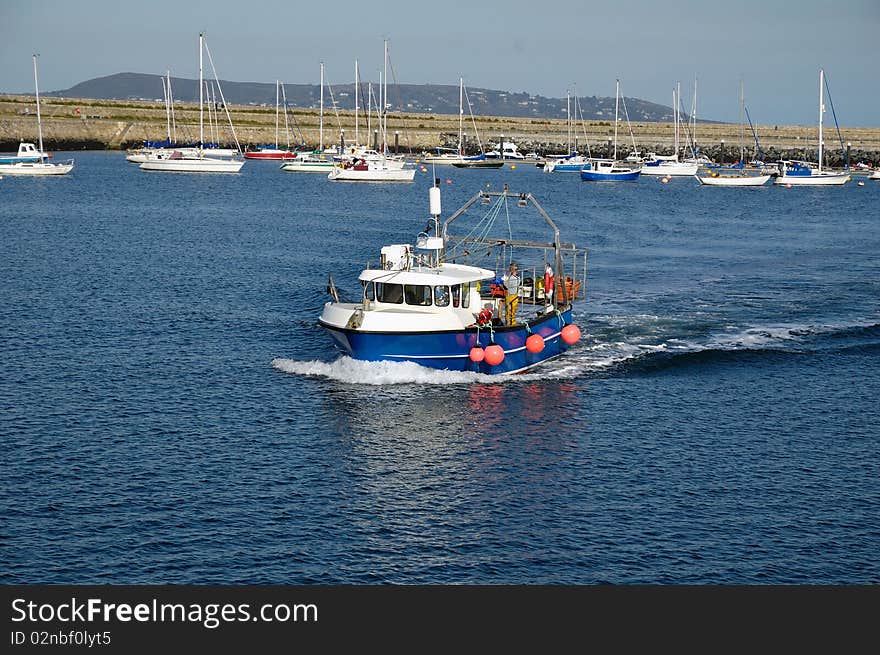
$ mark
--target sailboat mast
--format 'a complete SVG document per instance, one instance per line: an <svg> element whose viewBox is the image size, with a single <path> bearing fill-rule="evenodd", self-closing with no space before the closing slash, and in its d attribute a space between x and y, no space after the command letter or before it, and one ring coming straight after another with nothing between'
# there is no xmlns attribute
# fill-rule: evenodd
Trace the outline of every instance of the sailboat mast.
<svg viewBox="0 0 880 655"><path fill-rule="evenodd" d="M571 154L571 121L570 98L570 93L567 89L567 104L566 108L567 122L567 154Z"/></svg>
<svg viewBox="0 0 880 655"><path fill-rule="evenodd" d="M693 152L695 158L696 156L696 147L697 107L697 78L695 75L694 82L694 94L692 106L692 119L693 123L692 134L691 140L693 145Z"/></svg>
<svg viewBox="0 0 880 655"><path fill-rule="evenodd" d="M203 95L204 92L203 87L203 33L200 33L199 40L199 102L200 106L199 117L199 148L203 148L203 104L204 100Z"/></svg>
<svg viewBox="0 0 880 655"><path fill-rule="evenodd" d="M740 115L740 163L744 163L744 110L745 106L744 97L744 80L741 78L740 91L741 98Z"/></svg>
<svg viewBox="0 0 880 655"><path fill-rule="evenodd" d="M384 42L384 52L383 75L384 83L382 113L382 155L387 154L387 110L388 106L387 93L387 83L388 45L387 38Z"/></svg>
<svg viewBox="0 0 880 655"><path fill-rule="evenodd" d="M673 90L674 116L674 144L676 161L679 153L680 143L680 116L679 103L680 83L677 83L677 85Z"/></svg>
<svg viewBox="0 0 880 655"><path fill-rule="evenodd" d="M324 63L323 60L320 64L320 99L319 122L319 151L323 152L324 148L323 133L323 111L324 89Z"/></svg>
<svg viewBox="0 0 880 655"><path fill-rule="evenodd" d="M355 113L355 144L356 146L360 145L358 120L359 88L359 80L358 61L355 60Z"/></svg>
<svg viewBox="0 0 880 655"><path fill-rule="evenodd" d="M173 102L173 94L171 85L170 70L167 70L167 83L168 105L168 109L170 117L170 122L169 139L171 139L173 143L177 143L176 134L176 122L174 117Z"/></svg>
<svg viewBox="0 0 880 655"><path fill-rule="evenodd" d="M460 86L459 109L459 124L458 147L458 155L463 157L463 85L463 77L460 77Z"/></svg>
<svg viewBox="0 0 880 655"><path fill-rule="evenodd" d="M169 108L168 91L166 83L165 77L160 77L161 83L162 83L163 93L166 109L167 138L170 144L171 137L170 118Z"/></svg>
<svg viewBox="0 0 880 655"><path fill-rule="evenodd" d="M282 99L282 103L284 110L284 118L286 141L286 148L289 152L291 147L290 142L290 132L288 120L287 104L285 88L283 84L281 86Z"/></svg>
<svg viewBox="0 0 880 655"><path fill-rule="evenodd" d="M36 110L37 112L38 128L39 150L41 158L43 157L43 141L41 123L41 115L38 83L37 68L37 55L34 53L33 58L35 86Z"/></svg>
<svg viewBox="0 0 880 655"><path fill-rule="evenodd" d="M279 139L279 113L280 91L280 81L276 79L276 114L275 137L275 148L278 149Z"/></svg>
<svg viewBox="0 0 880 655"><path fill-rule="evenodd" d="M369 142L369 137L371 133L371 127L372 99L373 95L372 86L372 81L368 81L368 96L367 119L367 127L368 135L367 139Z"/></svg>
<svg viewBox="0 0 880 655"><path fill-rule="evenodd" d="M620 93L619 92L619 78L616 82L615 115L613 159L616 162L617 158L618 125L619 97Z"/></svg>
<svg viewBox="0 0 880 655"><path fill-rule="evenodd" d="M824 154L823 149L823 115L825 110L824 105L824 69L820 69L819 82L819 125L818 130L819 148L818 152L819 154L818 171L822 173L823 159Z"/></svg>

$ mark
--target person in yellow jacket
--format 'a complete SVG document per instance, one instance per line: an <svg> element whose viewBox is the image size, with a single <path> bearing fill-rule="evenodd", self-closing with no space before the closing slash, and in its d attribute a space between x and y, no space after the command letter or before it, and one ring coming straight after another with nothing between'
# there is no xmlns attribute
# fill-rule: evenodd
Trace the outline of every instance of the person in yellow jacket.
<svg viewBox="0 0 880 655"><path fill-rule="evenodd" d="M518 275L518 265L512 262L509 267L509 272L501 278L506 291L505 302L505 321L506 325L514 325L516 322L516 313L518 308L519 296L520 279Z"/></svg>

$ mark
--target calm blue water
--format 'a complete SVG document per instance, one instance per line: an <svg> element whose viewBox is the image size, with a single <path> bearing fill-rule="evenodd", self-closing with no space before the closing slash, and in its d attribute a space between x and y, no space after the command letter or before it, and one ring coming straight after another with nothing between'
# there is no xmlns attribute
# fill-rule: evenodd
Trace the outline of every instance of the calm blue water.
<svg viewBox="0 0 880 655"><path fill-rule="evenodd" d="M563 239L590 248L587 299L574 314L586 336L570 353L534 373L505 380L341 359L317 324L328 272L352 296L360 269L387 243L411 242L427 221L429 172L410 185L346 185L315 175L282 173L273 162L248 162L237 176L144 173L118 153L77 153L77 169L64 179L0 179L0 438L0 581L14 583L880 583L880 259L880 182L825 189L708 189L689 179L602 185L522 165L497 171L442 169L445 216L487 183L533 192L561 227Z"/></svg>

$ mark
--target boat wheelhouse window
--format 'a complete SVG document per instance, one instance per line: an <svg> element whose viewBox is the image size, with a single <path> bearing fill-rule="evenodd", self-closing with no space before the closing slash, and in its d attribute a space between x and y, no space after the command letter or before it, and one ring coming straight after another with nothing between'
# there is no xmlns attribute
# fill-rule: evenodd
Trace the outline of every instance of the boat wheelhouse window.
<svg viewBox="0 0 880 655"><path fill-rule="evenodd" d="M442 285L438 285L434 287L434 304L437 306L449 306L449 290L448 286Z"/></svg>
<svg viewBox="0 0 880 655"><path fill-rule="evenodd" d="M432 289L430 285L404 285L404 295L406 304L424 306L430 306L432 303Z"/></svg>
<svg viewBox="0 0 880 655"><path fill-rule="evenodd" d="M451 287L452 293L452 303L453 307L459 307L460 303L461 290L460 285L454 285Z"/></svg>
<svg viewBox="0 0 880 655"><path fill-rule="evenodd" d="M364 289L364 297L369 300L375 300L375 294L374 283L371 281L363 281Z"/></svg>
<svg viewBox="0 0 880 655"><path fill-rule="evenodd" d="M461 284L462 302L461 304L463 308L469 308L470 292L470 282Z"/></svg>
<svg viewBox="0 0 880 655"><path fill-rule="evenodd" d="M376 292L376 298L378 302L398 304L403 304L403 290L401 284L393 284L391 283L375 282Z"/></svg>

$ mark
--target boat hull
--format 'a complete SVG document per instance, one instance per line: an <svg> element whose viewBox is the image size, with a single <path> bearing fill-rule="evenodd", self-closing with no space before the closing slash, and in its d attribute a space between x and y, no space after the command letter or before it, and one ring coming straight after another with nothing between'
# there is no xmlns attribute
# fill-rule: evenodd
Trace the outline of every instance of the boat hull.
<svg viewBox="0 0 880 655"><path fill-rule="evenodd" d="M152 159L138 165L140 169L148 171L171 172L207 173L238 173L244 164L244 161L216 159L206 157L201 159Z"/></svg>
<svg viewBox="0 0 880 655"><path fill-rule="evenodd" d="M412 182L415 175L415 169L390 169L368 170L346 169L336 166L328 174L328 179L340 181L395 182Z"/></svg>
<svg viewBox="0 0 880 655"><path fill-rule="evenodd" d="M454 164L462 161L462 157L457 155L443 156L431 156L422 157L421 162L425 164L453 165Z"/></svg>
<svg viewBox="0 0 880 655"><path fill-rule="evenodd" d="M264 149L266 150L245 152L244 157L248 159L261 160L292 160L295 156L295 154L289 151Z"/></svg>
<svg viewBox="0 0 880 655"><path fill-rule="evenodd" d="M590 170L582 170L580 174L581 180L586 181L638 181L641 171L639 170L616 173L612 172L605 172Z"/></svg>
<svg viewBox="0 0 880 655"><path fill-rule="evenodd" d="M61 175L69 173L73 168L73 160L61 163L27 162L20 162L13 164L4 164L0 165L0 174L7 175L32 176Z"/></svg>
<svg viewBox="0 0 880 655"><path fill-rule="evenodd" d="M653 176L691 176L696 175L700 165L696 163L678 162L661 162L657 165L645 164L640 172L644 175Z"/></svg>
<svg viewBox="0 0 880 655"><path fill-rule="evenodd" d="M452 163L453 166L459 168L485 168L498 169L504 167L504 161L499 159L482 159L478 160L465 160Z"/></svg>
<svg viewBox="0 0 880 655"><path fill-rule="evenodd" d="M543 165L543 170L546 172L569 172L580 173L584 168L586 162L568 163L562 163L548 162Z"/></svg>
<svg viewBox="0 0 880 655"><path fill-rule="evenodd" d="M488 328L471 327L460 330L429 332L366 332L355 329L341 328L319 320L319 324L331 334L337 347L352 358L367 361L409 361L433 369L464 371L493 375L521 373L561 354L570 347L561 338L561 328L571 322L571 309L559 313L548 313L531 321L527 330L525 324L509 327L496 327L491 334ZM469 356L470 350L478 343L484 347L494 343L502 347L505 356L499 364L492 366L484 362L473 362ZM540 334L544 339L545 347L540 353L531 353L524 346L529 334Z"/></svg>
<svg viewBox="0 0 880 655"><path fill-rule="evenodd" d="M799 175L779 175L774 181L774 185L795 186L836 186L844 184L851 179L848 173L823 173L821 174Z"/></svg>
<svg viewBox="0 0 880 655"><path fill-rule="evenodd" d="M298 161L294 160L283 163L279 169L289 172L301 172L322 173L326 174L333 169L334 165L333 161Z"/></svg>
<svg viewBox="0 0 880 655"><path fill-rule="evenodd" d="M771 175L739 176L720 176L715 177L707 176L695 176L701 185L709 186L730 187L757 187L765 185L767 181L771 178Z"/></svg>

